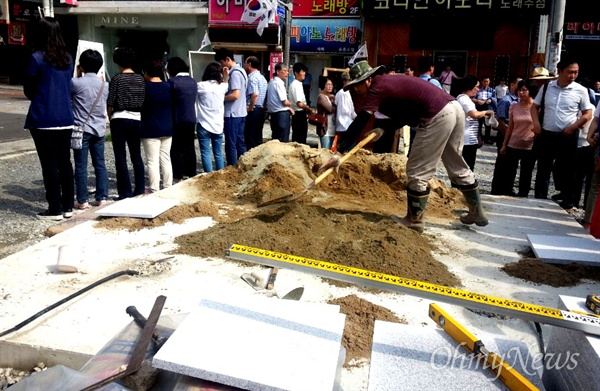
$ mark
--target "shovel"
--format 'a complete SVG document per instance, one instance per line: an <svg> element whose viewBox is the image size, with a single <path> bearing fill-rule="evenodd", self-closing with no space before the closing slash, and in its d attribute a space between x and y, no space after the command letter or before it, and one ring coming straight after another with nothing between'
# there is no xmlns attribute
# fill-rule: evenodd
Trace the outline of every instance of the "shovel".
<svg viewBox="0 0 600 391"><path fill-rule="evenodd" d="M259 204L258 207L293 201L303 196L318 184L330 174L332 173L334 169L342 164L351 156L364 146L376 138L380 138L383 133L383 129L377 128L368 133L358 144L347 153L339 159L339 163L334 167L330 167L316 178L313 182L309 184L307 188L301 192L296 194L292 194L266 201Z"/></svg>

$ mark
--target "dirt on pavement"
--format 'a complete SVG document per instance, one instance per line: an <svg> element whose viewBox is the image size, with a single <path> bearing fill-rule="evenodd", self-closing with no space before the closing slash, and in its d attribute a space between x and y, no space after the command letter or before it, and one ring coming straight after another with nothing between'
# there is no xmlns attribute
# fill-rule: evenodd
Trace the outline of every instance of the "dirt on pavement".
<svg viewBox="0 0 600 391"><path fill-rule="evenodd" d="M406 207L406 158L398 154L375 154L362 150L298 200L261 207L256 206L280 196L300 193L317 177L319 168L332 156L329 151L312 149L305 145L272 141L249 151L241 157L237 165L189 180L192 186L199 190L200 198L192 203L176 207L151 220L115 218L99 220L97 227L135 230L163 225L168 222L180 223L191 217L210 216L220 223L210 228L178 237L174 253L202 257L223 257L227 246L234 243L403 277L451 287L461 287L461 280L433 256L436 250L435 239L427 234L419 234L393 221L391 215L404 216ZM365 348L362 339L366 335L371 335L374 319L401 322L390 310L354 297L347 297L335 301L349 317L344 337L348 358L369 357L370 341ZM435 178L430 181L431 192L426 214L429 220L454 220L459 212L467 209L461 193ZM535 273L526 273L532 266L527 262L518 262L504 269L508 274L540 283L572 285L572 275L564 269L558 274L552 269L536 264ZM329 284L343 284L328 280Z"/></svg>

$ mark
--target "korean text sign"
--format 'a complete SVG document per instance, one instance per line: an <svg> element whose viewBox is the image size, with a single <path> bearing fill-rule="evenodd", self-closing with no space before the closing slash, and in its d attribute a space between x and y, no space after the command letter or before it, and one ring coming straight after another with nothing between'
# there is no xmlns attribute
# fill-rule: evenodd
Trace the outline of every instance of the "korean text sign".
<svg viewBox="0 0 600 391"><path fill-rule="evenodd" d="M349 19L339 18L335 19L315 18L310 19L292 19L292 23L290 41L290 51L297 52L336 53L350 55L355 53L359 42L358 38L360 23L360 19Z"/></svg>

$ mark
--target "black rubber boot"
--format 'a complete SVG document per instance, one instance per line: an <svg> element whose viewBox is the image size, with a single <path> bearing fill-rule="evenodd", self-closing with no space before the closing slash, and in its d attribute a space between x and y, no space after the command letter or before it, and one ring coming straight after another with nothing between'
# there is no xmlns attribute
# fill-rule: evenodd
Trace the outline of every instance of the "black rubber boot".
<svg viewBox="0 0 600 391"><path fill-rule="evenodd" d="M460 216L460 221L464 224L470 225L475 224L478 226L486 226L489 222L487 217L481 205L480 194L478 188L478 183L476 182L472 185L462 186L458 186L461 191L462 192L469 207L469 212Z"/></svg>

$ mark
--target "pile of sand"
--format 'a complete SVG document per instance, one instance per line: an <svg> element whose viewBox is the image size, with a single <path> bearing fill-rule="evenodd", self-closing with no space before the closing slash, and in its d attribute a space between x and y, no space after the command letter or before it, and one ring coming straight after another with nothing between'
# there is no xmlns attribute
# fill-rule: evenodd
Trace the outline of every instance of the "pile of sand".
<svg viewBox="0 0 600 391"><path fill-rule="evenodd" d="M261 207L256 206L280 196L301 193L318 175L318 169L332 156L330 151L312 149L305 145L271 141L245 153L236 165L188 180L185 184L199 198L170 210L151 220L124 218L103 219L96 224L103 228L135 230L163 225L168 222L180 223L191 217L210 216L220 223L208 229L180 236L175 241L178 246L172 253L203 257L223 257L226 248L233 243L366 269L447 286L460 287L460 280L435 258L435 239L426 234L419 234L393 221L389 215L404 215L406 208L406 157L396 154L375 154L362 150L350 157L346 163L297 200ZM363 340L365 335L372 335L373 319L400 321L386 309L355 297L347 297L334 301L350 317L343 337L349 360L368 356L371 342ZM462 194L435 178L430 181L431 192L426 214L429 219L456 219L457 212L466 210ZM504 268L509 274L527 279L530 264L520 262ZM545 274L552 278L552 285L556 285L556 272L547 272L537 264L535 270L535 282L543 283ZM572 284L567 271L563 269L561 281ZM327 281L332 284L344 285L335 281Z"/></svg>

